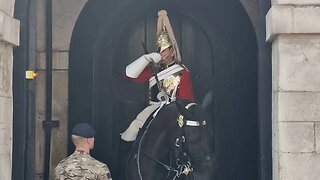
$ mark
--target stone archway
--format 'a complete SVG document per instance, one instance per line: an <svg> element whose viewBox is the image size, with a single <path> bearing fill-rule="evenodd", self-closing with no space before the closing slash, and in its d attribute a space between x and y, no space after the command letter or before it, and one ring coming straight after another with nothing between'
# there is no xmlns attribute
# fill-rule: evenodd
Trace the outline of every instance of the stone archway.
<svg viewBox="0 0 320 180"><path fill-rule="evenodd" d="M220 164L219 179L232 179L241 177L245 179L256 179L258 172L257 164L258 160L257 99L257 47L254 30L246 13L239 3L230 1L224 2L201 1L194 4L188 1L182 3L169 1L145 3L141 1L129 1L116 3L96 0L88 2L86 6L79 17L73 33L70 49L69 90L69 108L70 126L79 121L86 121L92 123L97 128L98 134L97 142L102 141L107 143L98 144L94 153L98 158L109 164L114 173L118 168L117 160L120 146L118 138L119 133L127 122L120 119L132 118L137 110L143 106L143 93L133 98L118 88L117 83L122 81L120 73L126 63L143 52L132 47L129 42L133 43L139 39L129 39L133 36L126 36L140 27L146 27L143 21L139 21L139 17L148 18L147 14L154 14L158 8L168 8L169 16L173 14L173 19L180 19L181 14L187 14L198 24L190 27L203 27L210 45L208 50L212 53L212 75L207 82L214 89L215 97L215 102L213 111L216 131L216 151ZM204 11L200 12L193 10L195 6L199 6ZM192 65L192 60L187 58L192 69L196 67ZM223 13L222 9L232 9L232 11ZM149 50L153 48L151 43L147 43ZM127 97L121 101L116 97ZM126 116L120 118L119 114ZM127 33L122 33L125 28ZM136 87L137 90L144 87ZM115 96L115 92L121 94ZM199 77L203 77L200 72ZM126 102L128 98L132 100Z"/></svg>

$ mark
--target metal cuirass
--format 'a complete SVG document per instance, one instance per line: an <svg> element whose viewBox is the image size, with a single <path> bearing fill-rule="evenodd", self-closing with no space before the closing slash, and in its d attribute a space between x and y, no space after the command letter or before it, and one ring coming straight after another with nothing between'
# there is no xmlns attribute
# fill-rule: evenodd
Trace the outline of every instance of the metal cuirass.
<svg viewBox="0 0 320 180"><path fill-rule="evenodd" d="M170 102L175 100L178 93L178 91L181 79L183 67L182 69L180 66L175 66L178 68L170 68L174 70L171 71L170 69L168 70L163 70L167 73L161 73L163 72L158 73L159 82L162 90L163 92L161 93L165 93L168 97ZM159 98L159 91L158 87L155 83L151 83L149 90L149 101L151 105L153 103L151 102L155 102L164 101ZM153 81L155 80L151 81L149 82L155 82Z"/></svg>

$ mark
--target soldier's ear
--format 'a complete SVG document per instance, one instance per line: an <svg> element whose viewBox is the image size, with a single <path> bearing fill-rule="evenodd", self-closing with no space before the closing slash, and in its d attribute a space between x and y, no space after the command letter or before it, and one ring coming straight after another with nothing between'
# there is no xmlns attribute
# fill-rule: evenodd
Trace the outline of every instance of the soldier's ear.
<svg viewBox="0 0 320 180"><path fill-rule="evenodd" d="M87 142L90 143L93 141L93 138L87 138Z"/></svg>

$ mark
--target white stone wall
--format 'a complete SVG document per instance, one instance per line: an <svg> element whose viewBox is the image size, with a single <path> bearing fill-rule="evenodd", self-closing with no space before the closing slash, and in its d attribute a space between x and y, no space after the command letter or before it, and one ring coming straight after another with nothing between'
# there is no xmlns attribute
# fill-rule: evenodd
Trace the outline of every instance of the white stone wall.
<svg viewBox="0 0 320 180"><path fill-rule="evenodd" d="M0 42L0 142L1 146L0 151L0 180L8 180L11 178L12 156L12 135L13 121L12 116L13 110L12 87L12 57L13 59L12 52L12 47L4 44Z"/></svg>
<svg viewBox="0 0 320 180"><path fill-rule="evenodd" d="M53 179L53 171L58 162L67 156L68 124L68 73L69 49L72 32L76 21L87 0L52 0L53 8L53 55L52 59L53 63L52 81L53 85L52 104L52 119L60 121L60 127L54 128L52 132L50 178ZM45 87L46 79L45 75L46 71L46 56L45 52L46 34L45 13L46 5L44 0L37 0L37 70L39 74L36 80L36 90L37 94L36 105L36 155L36 162L44 162L44 133L41 122L45 120ZM43 180L43 173L44 163L36 163L36 180Z"/></svg>
<svg viewBox="0 0 320 180"><path fill-rule="evenodd" d="M273 180L315 180L320 179L320 84L320 13L320 0L274 0L272 7L267 16L267 40L272 42L272 49L273 101L272 105L273 109Z"/></svg>
<svg viewBox="0 0 320 180"><path fill-rule="evenodd" d="M13 108L12 87L13 53L13 46L18 45L19 43L19 22L13 18L14 0L0 0L0 148L0 180L11 180L12 164L12 156L13 122Z"/></svg>

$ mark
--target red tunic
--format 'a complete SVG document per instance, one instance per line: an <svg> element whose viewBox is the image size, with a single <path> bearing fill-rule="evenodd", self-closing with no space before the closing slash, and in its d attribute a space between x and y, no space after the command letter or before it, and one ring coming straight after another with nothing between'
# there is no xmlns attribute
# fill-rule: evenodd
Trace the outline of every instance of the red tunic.
<svg viewBox="0 0 320 180"><path fill-rule="evenodd" d="M187 99L193 102L195 102L195 101L192 84L190 72L188 70L184 69L182 72L181 78L178 91L177 94L177 99L180 100ZM132 79L134 82L139 83L148 83L150 78L153 76L152 68L149 65L148 67L144 69L140 75L136 78L129 78Z"/></svg>

